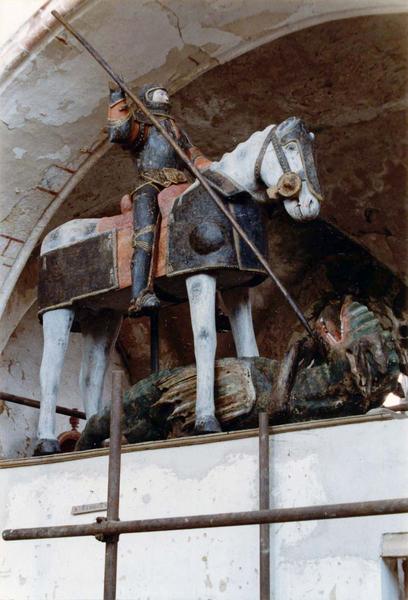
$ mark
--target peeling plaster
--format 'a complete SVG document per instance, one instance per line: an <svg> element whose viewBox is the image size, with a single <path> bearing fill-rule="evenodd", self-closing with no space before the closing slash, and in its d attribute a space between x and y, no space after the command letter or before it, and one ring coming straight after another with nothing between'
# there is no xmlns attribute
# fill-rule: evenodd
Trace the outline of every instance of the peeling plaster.
<svg viewBox="0 0 408 600"><path fill-rule="evenodd" d="M332 1L318 4L310 1L276 2L272 10L267 1L247 2L230 1L184 2L174 0L165 4L152 0L141 5L130 0L122 0L120 12L113 3L98 1L76 3L71 0L66 6L82 5L73 22L131 82L138 85L143 79L159 76L170 83L173 89L178 89L219 62L227 60L266 41L316 22L359 13L407 11L404 2L387 3L345 2ZM2 189L7 231L11 225L31 240L10 272L8 283L3 289L4 299L8 296L30 251L45 225L44 214L29 233L26 228L26 212L23 203L20 222L17 202L38 185L50 162L69 160L67 147L73 156L99 134L106 108L106 77L78 45L58 29L58 37L50 38L48 23L45 13L42 17L47 25L45 36L11 75L4 90L0 111L4 110L3 123L11 129L4 141L4 148L23 148L27 151L22 159L5 162L5 169L9 176ZM368 113L366 118L375 118L375 114ZM10 218L10 207L16 209ZM399 109L396 103L390 110ZM18 169L24 162L25 169Z"/></svg>
<svg viewBox="0 0 408 600"><path fill-rule="evenodd" d="M87 158L81 165L77 172L73 175L61 192L55 198L50 206L44 211L27 238L24 247L25 253L20 252L14 264L17 268L7 276L7 282L10 292L18 282L19 276L24 267L40 236L52 217L86 172L105 154L107 147L103 142L98 145L94 145ZM6 287L3 285L3 295L0 294L0 313L2 316L6 309L10 310L10 304L14 306L13 298L8 303L9 295L6 291ZM10 325L14 326L19 320L7 323L7 331L10 332ZM8 335L3 339L3 343L7 343Z"/></svg>
<svg viewBox="0 0 408 600"><path fill-rule="evenodd" d="M64 145L60 150L53 153L48 154L44 155L40 155L39 154L38 159L44 159L66 161L70 158L71 154L71 150L70 146L66 145Z"/></svg>
<svg viewBox="0 0 408 600"><path fill-rule="evenodd" d="M39 370L41 359L42 337L42 329L37 316L37 306L33 304L13 334L8 345L0 357L0 369L1 391L39 400L40 396ZM0 439L3 445L1 457L30 456L35 446L39 411L35 409L11 403L0 403ZM82 353L82 335L73 333L70 338L66 361L61 380L61 386L58 403L71 408L83 409L79 391L78 375ZM114 350L109 366L109 372L106 378L102 403L107 404L111 396L112 369L122 368L121 359ZM62 415L56 415L58 432L70 430L69 418ZM83 420L79 426L82 431Z"/></svg>
<svg viewBox="0 0 408 600"><path fill-rule="evenodd" d="M16 158L19 159L23 158L23 157L27 152L28 151L22 148L16 147L14 149L13 147L13 152Z"/></svg>
<svg viewBox="0 0 408 600"><path fill-rule="evenodd" d="M122 455L121 519L167 517L185 514L204 514L256 509L259 505L257 483L258 471L258 440L254 437L197 445L129 450ZM223 529L169 532L121 536L120 545L121 574L118 580L118 595L122 598L168 598L180 600L247 600L256 596L259 585L259 527L228 527ZM381 541L383 533L406 531L408 516L401 514L350 519L326 520L307 544L296 546L297 528L310 524L292 523L271 525L271 595L280 600L330 600L380 600L385 596L381 584ZM397 497L406 497L408 488L406 452L401 450L401 440L407 440L407 419L367 422L285 433L276 431L271 437L271 489L279 491L286 486L293 463L304 451L317 453L317 459L306 474L320 479L328 503L353 502L389 496L390 488ZM79 523L83 518L70 514L73 505L96 502L106 495L107 454L82 460L58 459L56 463L26 464L0 469L0 528L33 527L46 523ZM36 541L1 546L1 574L6 592L10 597L21 597L20 577L27 579L30 592L39 598L49 598L58 582L67 598L87 600L102 596L102 581L99 568L103 559L103 547L92 540L75 538L47 544ZM196 480L182 477L185 463L208 475L198 485ZM305 486L301 502L308 506L320 503L313 490ZM289 507L302 505L294 487L287 497ZM86 555L86 569L83 560L78 560L78 543L82 546L81 557ZM34 500L36 510L24 510ZM275 470L276 465L284 465L279 474ZM143 502L148 494L151 501Z"/></svg>

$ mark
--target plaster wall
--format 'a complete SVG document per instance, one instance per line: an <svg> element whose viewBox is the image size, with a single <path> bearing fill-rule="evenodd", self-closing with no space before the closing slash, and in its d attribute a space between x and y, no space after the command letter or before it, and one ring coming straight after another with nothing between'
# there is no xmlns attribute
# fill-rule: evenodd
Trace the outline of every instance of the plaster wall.
<svg viewBox="0 0 408 600"><path fill-rule="evenodd" d="M248 2L244 9L261 15L237 24L227 30L242 33L233 52L239 55L223 65L203 53L204 44L193 54L170 50L165 65L139 77L140 61L127 62L146 39L129 32L129 24L143 18L148 7L154 17L145 23L152 29L160 26L160 40L175 28L176 20L162 25L162 6L154 2L142 5L123 1L109 14L110 1L82 4L86 11L73 20L80 29L87 22L91 39L137 88L143 79L167 81L173 93L173 112L194 141L210 158L217 158L253 133L292 114L301 115L316 134L316 159L325 199L320 218L350 238L390 271L372 278L375 295L382 297L400 281L390 280L390 273L407 282L406 204L407 160L405 128L407 55L405 41L408 30L408 14L376 15L325 22L282 36L290 28L353 14L350 2L343 13L338 2L304 4L305 19L278 17L262 2ZM6 175L0 189L18 173L20 185L37 164L51 163L40 189L36 189L33 201L14 190L3 196L5 221L13 240L0 237L0 262L10 276L1 288L0 296L13 289L0 322L0 351L37 296L39 240L46 232L73 218L117 214L121 195L137 186L137 175L128 153L98 137L106 118L106 77L101 70L94 82L98 89L79 85L87 76L90 58L82 55L74 42L67 46L58 37L44 38L17 70L9 71L4 95L12 119L20 119L20 126L7 133L0 122L0 138L5 142L15 135L17 155L3 146L2 159ZM276 215L268 219L269 263L304 311L342 280L331 266L338 249L329 248L313 222L299 228L300 223L288 222ZM280 359L286 350L289 335L297 326L296 318L270 280L253 290L254 323L261 354ZM169 368L194 361L188 305L169 308L161 312L161 365ZM133 383L149 374L148 323L126 320L119 339L127 354ZM192 40L203 12L182 16L190 3L167 3L178 17L182 38ZM218 3L207 3L214 27L201 27L201 33L215 39L226 15ZM55 157L55 135L64 137L64 145L81 150L74 160ZM218 336L217 357L230 356L235 352L231 336L224 332ZM68 102L77 92L81 110L99 104L79 125L75 119L76 107ZM44 99L48 99L35 118L19 115L19 105L34 107ZM65 95L61 107L54 101L55 77L65 82ZM381 3L354 3L357 11L385 10ZM23 250L19 241L24 219L31 232ZM30 253L29 244L36 245L15 286L11 281ZM242 14L243 5L232 1L230 17ZM75 0L52 0L60 11L62 3L73 7ZM56 113L61 120L61 125L44 123ZM352 276L364 281L366 276L361 270ZM54 70L40 70L51 63L60 66ZM23 76L30 63L39 67ZM295 4L282 2L282 6L295 10ZM88 126L93 138L85 139ZM318 11L331 10L330 17ZM36 210L42 214L36 224Z"/></svg>
<svg viewBox="0 0 408 600"><path fill-rule="evenodd" d="M143 81L160 79L174 92L212 68L279 37L324 22L361 15L406 12L406 3L402 0L369 2L365 0L315 2L311 0L283 0L272 5L266 0L250 2L225 1L185 2L174 0L165 3L153 0L141 3L128 0L49 0L19 31L0 52L0 92L2 97L0 120L2 173L8 173L0 188L0 280L3 284L0 294L0 313L6 309L7 302L28 259L52 218L65 202L74 183L80 181L89 167L88 163L101 146L106 150L105 136L101 130L105 122L107 85L106 76L80 47L59 28L50 14L51 7L69 13L69 17L81 31L126 78L136 89Z"/></svg>
<svg viewBox="0 0 408 600"><path fill-rule="evenodd" d="M44 4L44 0L1 0L0 5L0 46L7 42L23 23L29 19L35 11L39 9Z"/></svg>
<svg viewBox="0 0 408 600"><path fill-rule="evenodd" d="M370 417L363 421L357 418L345 425L338 420L325 427L308 429L299 424L290 431L277 428L271 438L271 507L286 507L403 497L408 494L407 446L408 420ZM160 448L128 446L122 456L121 498L120 519L156 517L256 509L258 505L258 439L249 435L240 439L200 444L196 440L178 447L166 442ZM252 600L258 597L258 527L245 527L148 534L122 535L119 547L118 600ZM382 534L408 531L408 515L395 515L271 526L271 575L273 599L285 600L396 600L392 579L385 578L380 557ZM103 501L106 497L107 453L91 451L78 460L57 459L22 462L23 466L0 464L0 528L23 527L89 522L97 515L71 516L72 505ZM79 538L47 541L0 542L1 599L6 600L95 600L102 597L104 546L93 539Z"/></svg>
<svg viewBox="0 0 408 600"><path fill-rule="evenodd" d="M38 321L36 304L34 304L12 336L5 351L0 358L0 371L1 391L38 400L40 400L39 373L43 340L42 328ZM0 457L31 456L36 443L36 431L39 414L38 409L30 408L11 403L0 401ZM67 407L83 409L79 393L78 379L81 357L81 334L71 334L62 376L58 404ZM112 368L122 368L120 358L115 351L112 355L106 378L103 399L104 403L109 402L111 395L111 378ZM68 416L57 415L57 434L71 429ZM80 421L79 429L82 430L85 421Z"/></svg>

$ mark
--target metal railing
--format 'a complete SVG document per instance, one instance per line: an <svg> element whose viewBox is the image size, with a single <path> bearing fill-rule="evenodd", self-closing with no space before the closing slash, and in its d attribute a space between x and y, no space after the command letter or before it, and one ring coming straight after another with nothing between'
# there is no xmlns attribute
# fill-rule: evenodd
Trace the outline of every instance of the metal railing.
<svg viewBox="0 0 408 600"><path fill-rule="evenodd" d="M260 600L270 600L270 553L269 524L274 523L282 523L370 516L403 513L408 512L408 499L404 498L361 502L288 508L269 509L269 430L267 413L259 413L259 510L250 511L136 520L119 521L119 507L121 448L122 373L122 371L113 371L108 478L107 518L98 517L96 523L13 529L3 531L2 536L5 541L93 536L106 544L105 559L104 600L116 600L117 558L119 538L122 534L250 525L260 525L259 563L260 567Z"/></svg>

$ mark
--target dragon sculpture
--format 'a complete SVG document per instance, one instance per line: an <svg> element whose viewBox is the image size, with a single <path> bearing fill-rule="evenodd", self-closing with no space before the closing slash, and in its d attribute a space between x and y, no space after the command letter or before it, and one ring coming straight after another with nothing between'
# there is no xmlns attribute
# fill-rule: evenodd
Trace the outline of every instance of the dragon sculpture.
<svg viewBox="0 0 408 600"><path fill-rule="evenodd" d="M256 427L258 411L267 411L272 424L363 413L380 406L389 392L400 393L398 378L400 372L407 372L407 354L401 339L401 327L393 313L387 318L387 307L378 301L372 301L372 307L347 295L326 303L314 317L316 338L312 340L295 333L290 342L288 351L281 362L266 358L222 359L216 362L216 413L224 431ZM195 365L159 371L140 381L126 392L123 405L123 434L128 442L133 443L189 435L193 434L196 379ZM78 451L98 447L109 435L109 408L89 420L77 444Z"/></svg>

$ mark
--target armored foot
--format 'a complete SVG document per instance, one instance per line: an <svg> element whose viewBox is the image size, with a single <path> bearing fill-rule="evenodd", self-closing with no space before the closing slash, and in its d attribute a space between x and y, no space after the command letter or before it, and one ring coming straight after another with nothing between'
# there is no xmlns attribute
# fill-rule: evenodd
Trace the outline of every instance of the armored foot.
<svg viewBox="0 0 408 600"><path fill-rule="evenodd" d="M136 298L132 298L128 311L128 315L133 318L145 315L150 315L156 311L160 308L160 302L156 295L152 292L145 292Z"/></svg>
<svg viewBox="0 0 408 600"><path fill-rule="evenodd" d="M217 433L222 431L221 427L218 420L215 416L209 415L211 416L207 416L201 417L196 420L194 431L196 434L200 434Z"/></svg>
<svg viewBox="0 0 408 600"><path fill-rule="evenodd" d="M62 452L61 451L60 445L57 439L41 439L37 445L34 451L34 456L42 456L54 454Z"/></svg>

